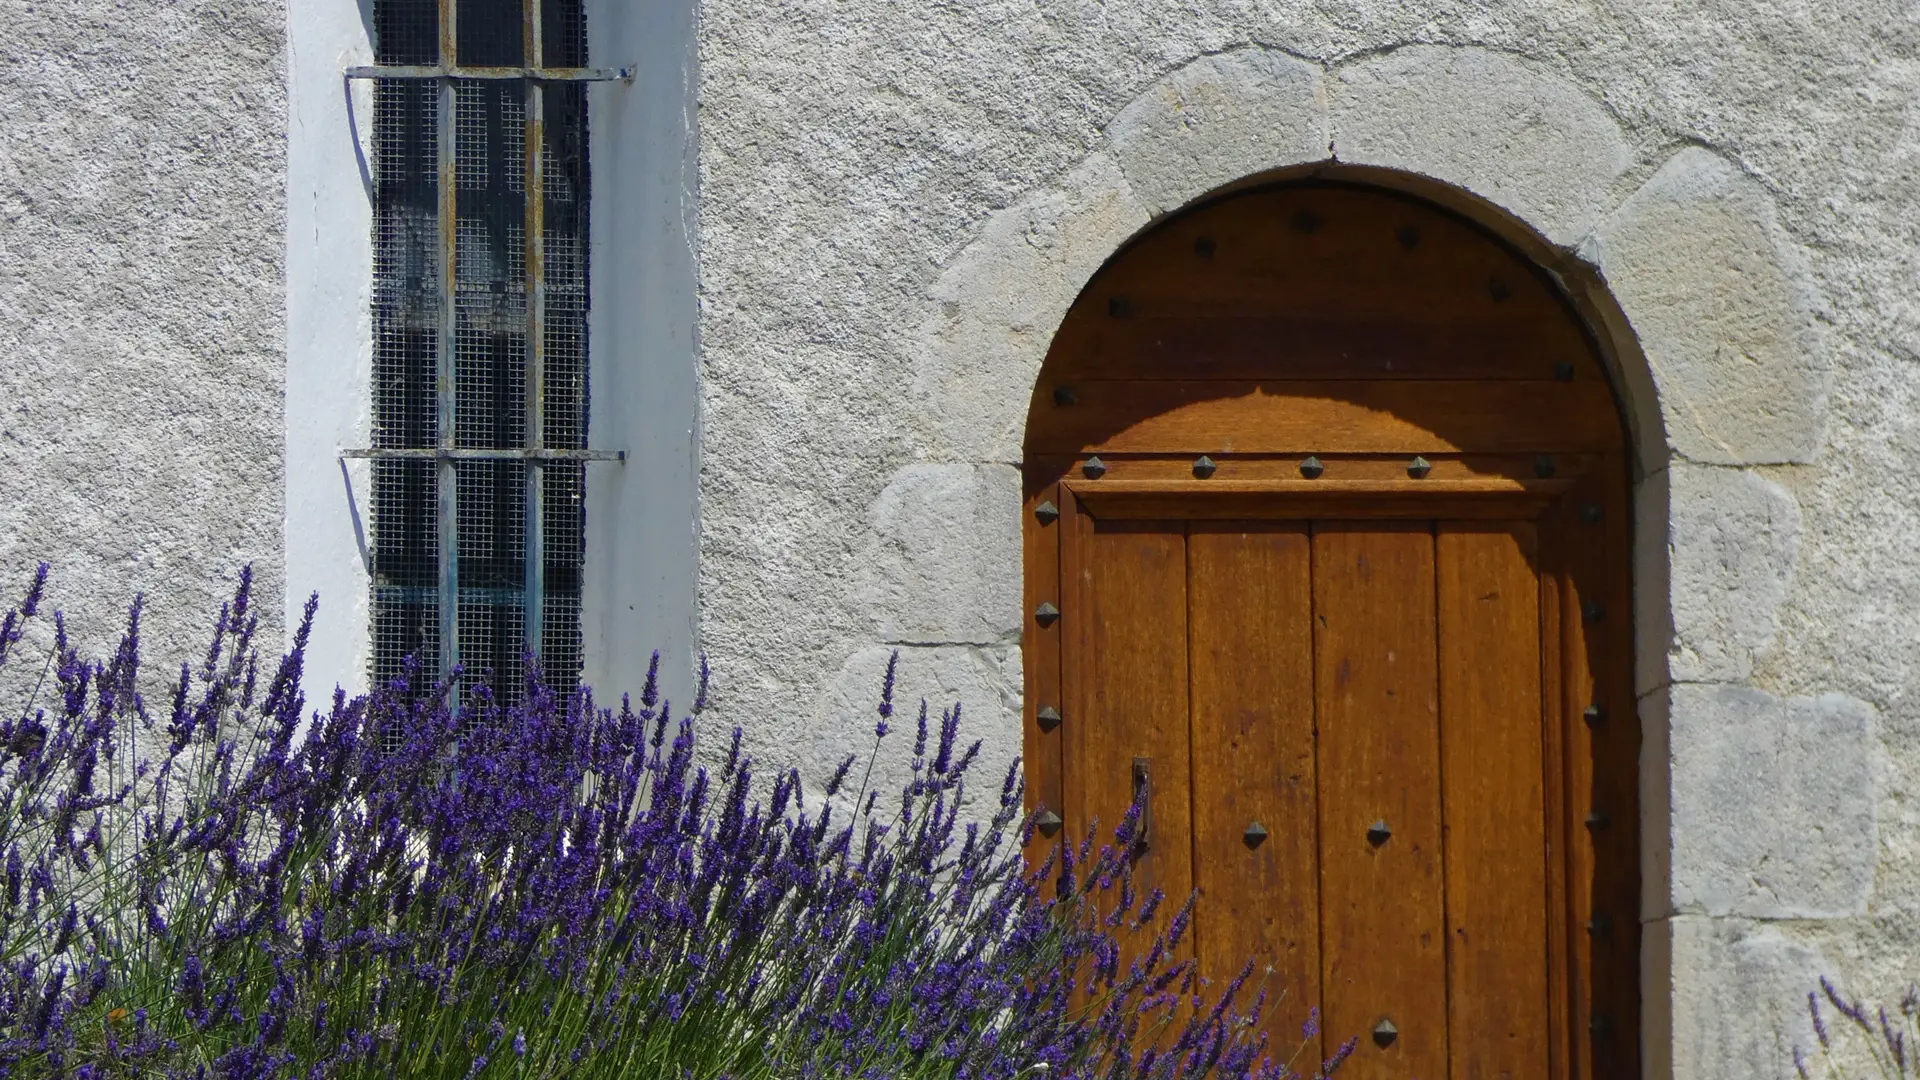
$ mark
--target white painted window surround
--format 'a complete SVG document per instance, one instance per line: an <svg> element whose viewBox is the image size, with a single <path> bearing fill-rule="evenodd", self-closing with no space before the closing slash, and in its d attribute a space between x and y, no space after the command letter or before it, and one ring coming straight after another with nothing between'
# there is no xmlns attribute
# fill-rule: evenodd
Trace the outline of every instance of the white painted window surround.
<svg viewBox="0 0 1920 1080"><path fill-rule="evenodd" d="M588 92L593 185L590 344L590 438L594 446L628 451L627 462L589 467L584 612L585 680L607 698L638 688L653 649L661 650L669 690L682 697L695 660L697 386L696 382L694 49L692 0L588 0L589 34L596 65L634 68L634 81L594 85ZM371 61L368 2L313 0L289 6L286 450L286 606L291 616L314 591L322 601L308 653L309 692L316 697L337 683L354 692L366 688L369 652L366 514L369 478L365 461L342 462L340 450L369 445L371 339L369 306L371 275L369 147L371 96L366 83L349 84L344 69Z"/></svg>

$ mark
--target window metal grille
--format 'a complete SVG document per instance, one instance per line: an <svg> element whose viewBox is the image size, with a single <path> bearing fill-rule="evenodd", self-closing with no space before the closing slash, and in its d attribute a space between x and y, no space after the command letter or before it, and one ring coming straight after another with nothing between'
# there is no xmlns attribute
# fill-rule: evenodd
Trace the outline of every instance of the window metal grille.
<svg viewBox="0 0 1920 1080"><path fill-rule="evenodd" d="M375 66L349 69L348 77L373 80L374 275L373 445L344 455L371 459L372 677L382 685L401 673L411 655L429 680L454 669L491 674L496 694L511 701L520 689L522 654L534 653L557 690L576 686L582 661L580 610L585 469L589 461L624 460L624 453L587 448L588 169L585 82L628 77L628 73L588 68L583 0L375 0Z"/></svg>

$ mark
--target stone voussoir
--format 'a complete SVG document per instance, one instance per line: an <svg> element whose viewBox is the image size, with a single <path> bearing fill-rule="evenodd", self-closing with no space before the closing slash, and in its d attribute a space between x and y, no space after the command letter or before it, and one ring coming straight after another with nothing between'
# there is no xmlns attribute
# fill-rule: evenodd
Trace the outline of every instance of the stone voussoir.
<svg viewBox="0 0 1920 1080"><path fill-rule="evenodd" d="M1150 219L1111 156L1096 152L1064 178L1059 188L1043 191L991 216L981 236L962 251L930 289L934 313L922 327L916 348L913 393L936 456L960 460L1018 462L1031 392L1055 329L1080 291L1105 260Z"/></svg>
<svg viewBox="0 0 1920 1080"><path fill-rule="evenodd" d="M1711 151L1691 147L1674 155L1597 230L1584 252L1597 263L1635 332L1656 381L1671 449L1698 462L1729 465L1808 462L1821 447L1827 410L1828 375L1810 326L1813 303L1798 253L1780 227L1771 198L1760 185Z"/></svg>
<svg viewBox="0 0 1920 1080"><path fill-rule="evenodd" d="M1170 212L1221 187L1262 172L1329 158L1329 136L1323 70L1316 65L1273 50L1251 47L1194 60L1157 83L1121 110L1107 129L1110 150L1142 204L1154 215Z"/></svg>
<svg viewBox="0 0 1920 1080"><path fill-rule="evenodd" d="M970 795L962 812L966 819L984 821L992 816L1001 784L1021 751L1021 656L1017 644L997 646L912 646L868 645L855 648L821 692L807 726L792 733L804 777L825 778L851 753L863 761L873 754L873 773L866 786L880 793L883 804L896 798L911 775L916 721L921 700L927 703L931 720L927 757L933 759L939 719L944 711L958 705L962 712L954 756L959 757L977 740L983 744L968 774ZM890 734L874 745L878 706L888 660L897 650L899 657ZM852 798L854 783L842 797Z"/></svg>
<svg viewBox="0 0 1920 1080"><path fill-rule="evenodd" d="M1739 682L1753 675L1756 659L1772 648L1780 623L1779 609L1792 588L1802 523L1798 503L1788 489L1748 470L1676 462L1668 471L1671 483L1670 532L1672 643L1668 656L1669 676L1676 682Z"/></svg>
<svg viewBox="0 0 1920 1080"><path fill-rule="evenodd" d="M916 464L897 470L868 513L871 532L864 555L857 602L871 613L877 638L891 642L996 644L1018 642L1020 627L1020 472L1010 465Z"/></svg>
<svg viewBox="0 0 1920 1080"><path fill-rule="evenodd" d="M1818 1051L1805 998L1833 968L1821 951L1791 938L1779 928L1744 920L1683 917L1649 927L1649 934L1668 934L1671 959L1670 986L1672 1017L1672 1076L1689 1080L1746 1080L1794 1077L1793 1050Z"/></svg>

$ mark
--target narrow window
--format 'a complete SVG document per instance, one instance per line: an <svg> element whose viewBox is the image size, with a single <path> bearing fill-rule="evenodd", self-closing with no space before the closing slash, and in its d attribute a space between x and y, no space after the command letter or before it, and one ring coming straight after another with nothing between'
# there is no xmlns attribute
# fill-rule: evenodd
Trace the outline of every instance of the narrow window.
<svg viewBox="0 0 1920 1080"><path fill-rule="evenodd" d="M371 459L372 678L384 685L414 656L429 680L459 665L469 678L491 672L495 692L509 701L519 693L523 654L534 653L557 690L576 686L580 671L584 485L587 462L618 456L587 449L588 169L585 82L615 75L588 69L583 0L374 0L375 65L348 74L374 80L373 154L374 226L372 449L354 453Z"/></svg>

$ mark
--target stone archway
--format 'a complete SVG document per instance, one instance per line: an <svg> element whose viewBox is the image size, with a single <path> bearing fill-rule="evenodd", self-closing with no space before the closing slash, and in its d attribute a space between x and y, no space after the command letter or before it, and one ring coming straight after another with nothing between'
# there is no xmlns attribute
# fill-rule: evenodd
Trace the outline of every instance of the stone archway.
<svg viewBox="0 0 1920 1080"><path fill-rule="evenodd" d="M1053 182L995 213L929 288L928 317L913 346L913 429L926 433L919 460L889 483L870 542L884 555L861 588L876 614L875 645L847 662L844 695L856 699L889 644L921 651L956 689L1006 696L1004 643L1020 634L1018 470L1026 404L1056 326L1099 266L1157 217L1232 186L1312 173L1402 185L1472 216L1555 276L1599 338L1625 404L1634 454L1636 681L1644 724L1642 803L1645 1075L1714 1075L1731 1041L1762 1057L1779 1050L1797 985L1819 971L1819 957L1771 922L1863 913L1875 872L1873 709L1838 695L1782 696L1752 684L1755 660L1773 646L1799 540L1797 500L1766 468L1810 461L1824 444L1827 373L1809 329L1816 304L1764 186L1709 149L1632 145L1604 107L1564 77L1491 50L1409 46L1330 67L1256 47L1196 59L1149 87L1108 124L1105 143ZM1780 984L1784 1010L1754 1012L1743 985L1761 977ZM1018 746L1017 712L1005 708L1003 750ZM941 515L937 535L912 534L929 513ZM932 593L940 610L904 598Z"/></svg>

